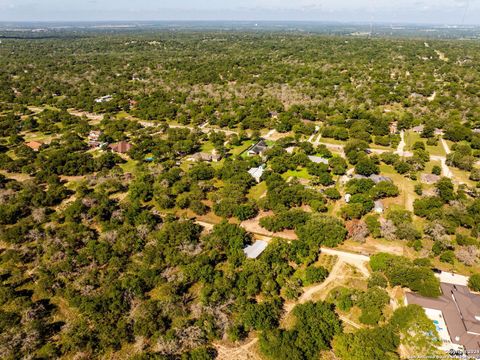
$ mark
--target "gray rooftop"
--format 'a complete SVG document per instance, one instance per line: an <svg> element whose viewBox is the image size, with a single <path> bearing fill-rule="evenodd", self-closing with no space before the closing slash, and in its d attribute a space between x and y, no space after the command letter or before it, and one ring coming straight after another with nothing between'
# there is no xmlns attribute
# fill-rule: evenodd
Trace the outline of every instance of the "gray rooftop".
<svg viewBox="0 0 480 360"><path fill-rule="evenodd" d="M324 157L312 156L308 156L309 160L315 163L322 163L328 165L328 159L322 158Z"/></svg>
<svg viewBox="0 0 480 360"><path fill-rule="evenodd" d="M462 345L469 350L480 350L480 296L469 291L469 289L465 286L444 283L440 283L442 294L439 298L428 298L412 293L407 293L406 296L408 304L416 304L425 308L441 310L452 342L456 344Z"/></svg>
<svg viewBox="0 0 480 360"><path fill-rule="evenodd" d="M244 254L245 254L247 258L254 259L261 255L268 245L267 241L257 240L253 245L247 246L244 250Z"/></svg>

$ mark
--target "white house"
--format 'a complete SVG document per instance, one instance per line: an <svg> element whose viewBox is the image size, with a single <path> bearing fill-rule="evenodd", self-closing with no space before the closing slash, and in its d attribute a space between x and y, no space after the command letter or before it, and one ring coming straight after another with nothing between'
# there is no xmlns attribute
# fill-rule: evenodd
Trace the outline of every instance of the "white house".
<svg viewBox="0 0 480 360"><path fill-rule="evenodd" d="M312 156L308 156L309 160L315 163L320 163L328 165L328 159L322 158L324 157Z"/></svg>
<svg viewBox="0 0 480 360"><path fill-rule="evenodd" d="M108 95L95 99L96 104L97 103L103 103L111 101L113 98L113 96L111 95Z"/></svg>
<svg viewBox="0 0 480 360"><path fill-rule="evenodd" d="M248 172L259 184L261 182L261 178L264 172L264 167L262 164L262 166L254 168L251 168Z"/></svg>

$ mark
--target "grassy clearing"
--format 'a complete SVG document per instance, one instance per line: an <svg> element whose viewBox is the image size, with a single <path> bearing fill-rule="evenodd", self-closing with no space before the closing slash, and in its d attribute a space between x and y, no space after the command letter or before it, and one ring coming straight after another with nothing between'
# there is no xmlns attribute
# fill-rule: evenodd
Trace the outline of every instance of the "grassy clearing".
<svg viewBox="0 0 480 360"><path fill-rule="evenodd" d="M307 180L310 180L312 177L308 172L306 168L302 168L299 170L290 170L283 174L282 177L285 179L287 179L291 177L294 177Z"/></svg>
<svg viewBox="0 0 480 360"><path fill-rule="evenodd" d="M125 173L135 173L138 162L134 160L130 159L128 159L126 163L122 164L120 164L120 166Z"/></svg>
<svg viewBox="0 0 480 360"><path fill-rule="evenodd" d="M128 113L124 111L122 111L116 114L116 118L119 120L128 119L126 118L131 118L131 115Z"/></svg>
<svg viewBox="0 0 480 360"><path fill-rule="evenodd" d="M229 151L233 154L231 155L238 155L242 154L249 148L253 145L253 141L249 140L247 141L245 141L242 145L234 147L234 148Z"/></svg>
<svg viewBox="0 0 480 360"><path fill-rule="evenodd" d="M344 145L346 141L336 140L332 138L328 138L322 137L321 140L321 142L330 144L339 145Z"/></svg>
<svg viewBox="0 0 480 360"><path fill-rule="evenodd" d="M405 145L406 143L405 150L411 151L414 143L418 141L422 141L419 134L412 131L406 131L405 134Z"/></svg>
<svg viewBox="0 0 480 360"><path fill-rule="evenodd" d="M469 185L467 186L475 187L476 183L470 180L469 178L470 174L467 172L453 167L449 167L453 174L453 180L458 182L459 183L463 183Z"/></svg>
<svg viewBox="0 0 480 360"><path fill-rule="evenodd" d="M388 207L392 205L398 205L410 210L412 209L413 202L416 197L414 192L414 188L415 182L399 174L389 165L380 164L381 174L390 177L395 185L399 188L400 192L399 196L395 198L388 198L383 200L385 206Z"/></svg>
<svg viewBox="0 0 480 360"><path fill-rule="evenodd" d="M204 143L203 143L201 147L201 151L204 152L208 153L212 152L215 148L213 144L209 141Z"/></svg>
<svg viewBox="0 0 480 360"><path fill-rule="evenodd" d="M442 145L441 144L440 140L436 146L426 146L426 150L430 153L429 154L437 156L446 156L446 154Z"/></svg>
<svg viewBox="0 0 480 360"><path fill-rule="evenodd" d="M250 199L254 200L258 200L267 190L267 186L265 180L257 185L251 188L247 196Z"/></svg>
<svg viewBox="0 0 480 360"><path fill-rule="evenodd" d="M379 145L377 144L372 143L368 146L371 147L369 148L382 150L389 151L394 151L396 150L392 147Z"/></svg>
<svg viewBox="0 0 480 360"><path fill-rule="evenodd" d="M53 135L47 135L43 133L39 132L31 133L32 132L28 132L24 134L24 138L26 142L35 141L41 142L44 143L49 143L56 137Z"/></svg>
<svg viewBox="0 0 480 360"><path fill-rule="evenodd" d="M439 156L445 156L446 154L442 145L440 141L438 141L437 145L433 146L430 146L426 144L426 139L422 138L421 138L420 134L416 133L412 131L406 131L405 134L405 141L406 145L405 150L412 151L413 145L418 141L423 142L426 146L426 150L430 153L428 154Z"/></svg>

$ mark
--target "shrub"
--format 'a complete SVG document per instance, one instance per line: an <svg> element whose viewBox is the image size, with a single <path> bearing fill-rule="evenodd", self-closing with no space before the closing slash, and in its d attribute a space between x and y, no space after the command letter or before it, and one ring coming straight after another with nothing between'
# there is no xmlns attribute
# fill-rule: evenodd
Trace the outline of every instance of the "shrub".
<svg viewBox="0 0 480 360"><path fill-rule="evenodd" d="M468 281L468 287L473 291L480 292L480 274L478 273L471 275Z"/></svg>

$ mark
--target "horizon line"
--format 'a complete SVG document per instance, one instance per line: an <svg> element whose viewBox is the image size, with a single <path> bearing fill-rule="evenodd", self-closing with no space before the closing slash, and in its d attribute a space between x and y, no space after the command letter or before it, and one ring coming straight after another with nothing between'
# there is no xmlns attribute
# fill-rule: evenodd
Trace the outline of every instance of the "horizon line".
<svg viewBox="0 0 480 360"><path fill-rule="evenodd" d="M76 20L4 20L0 19L0 24L26 24L31 23L54 24L77 24L81 23L85 24L106 23L170 23L174 22L191 23L203 23L207 22L212 23L220 23L224 22L231 23L300 23L342 25L368 25L372 24L385 25L401 25L434 26L474 27L480 27L480 24L466 23L462 24L458 23L432 22L430 23L398 21L400 22L390 21L366 21L354 20L350 21L334 20L290 20L286 19L272 20L237 19L162 19L140 20L131 19L129 20L117 20L113 19L91 20L84 19Z"/></svg>

